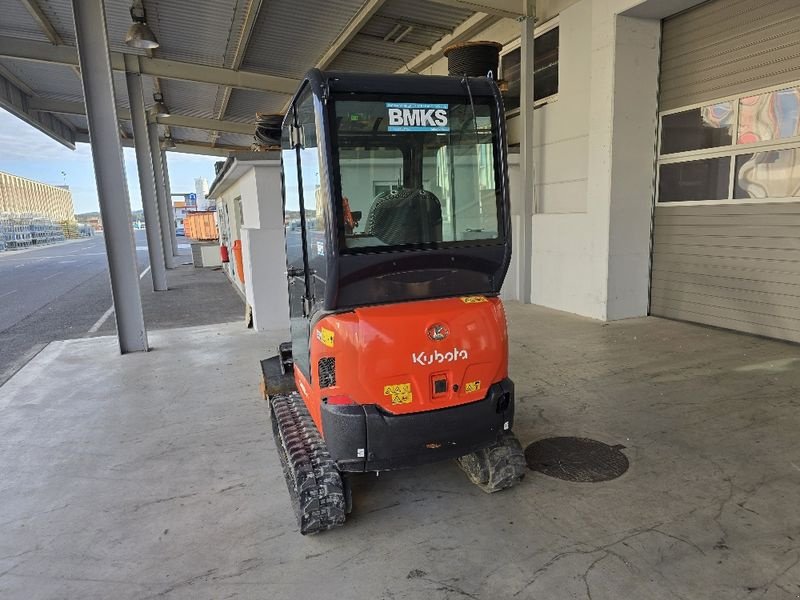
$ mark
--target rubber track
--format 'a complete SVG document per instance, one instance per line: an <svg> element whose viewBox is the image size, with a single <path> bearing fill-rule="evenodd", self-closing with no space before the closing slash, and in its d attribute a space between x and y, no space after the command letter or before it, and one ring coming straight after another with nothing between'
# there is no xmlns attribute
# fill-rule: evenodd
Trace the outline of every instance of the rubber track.
<svg viewBox="0 0 800 600"><path fill-rule="evenodd" d="M300 396L296 393L270 396L273 431L293 507L301 534L313 534L342 525L345 521L346 503L342 478Z"/></svg>

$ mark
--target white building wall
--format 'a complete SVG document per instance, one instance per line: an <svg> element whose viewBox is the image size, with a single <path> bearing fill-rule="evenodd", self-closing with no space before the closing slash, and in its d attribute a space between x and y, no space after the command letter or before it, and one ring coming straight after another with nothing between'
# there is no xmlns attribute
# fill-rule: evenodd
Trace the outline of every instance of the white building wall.
<svg viewBox="0 0 800 600"><path fill-rule="evenodd" d="M701 0L543 0L537 4L540 23L557 16L560 29L559 98L534 110L534 144L536 210L532 218L533 248L529 261L532 278L532 302L599 319L615 319L646 315L648 306L649 259L657 106L657 84L661 19L696 4ZM473 38L508 43L519 37L520 24L504 19ZM520 232L523 218L514 198L520 194L520 169L511 161L510 172L512 195L512 227ZM519 143L521 119L513 116L508 119L510 144ZM515 243L516 256L508 277L517 279L524 262ZM517 281L506 281L505 297L519 297ZM431 66L430 73L446 73L446 60Z"/></svg>
<svg viewBox="0 0 800 600"><path fill-rule="evenodd" d="M288 329L288 295L285 271L285 255L280 160L262 161L252 164L241 162L231 171L230 181L224 191L216 194L218 211L226 209L229 215L231 236L229 249L231 262L235 261L232 250L233 242L237 239L241 239L244 282L243 286L229 265L228 276L244 295L253 312L254 328L259 331ZM241 221L237 220L235 205L237 198L241 198Z"/></svg>

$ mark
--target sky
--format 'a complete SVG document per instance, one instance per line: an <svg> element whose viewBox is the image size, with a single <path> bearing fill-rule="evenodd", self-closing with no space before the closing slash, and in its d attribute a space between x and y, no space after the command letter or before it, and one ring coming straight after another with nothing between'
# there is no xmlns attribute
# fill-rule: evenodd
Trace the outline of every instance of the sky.
<svg viewBox="0 0 800 600"><path fill-rule="evenodd" d="M71 189L76 214L99 210L90 144L78 143L73 151L0 108L0 170L47 184L62 185L66 183ZM189 193L195 191L194 178L205 177L210 185L214 178L214 163L222 158L167 152L171 193ZM132 210L141 209L141 198L134 149L123 148L125 167Z"/></svg>

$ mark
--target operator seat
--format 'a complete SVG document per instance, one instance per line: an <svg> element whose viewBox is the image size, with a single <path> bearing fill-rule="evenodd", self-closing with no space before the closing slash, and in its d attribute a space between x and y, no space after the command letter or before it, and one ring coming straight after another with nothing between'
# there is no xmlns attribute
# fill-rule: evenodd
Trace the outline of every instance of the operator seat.
<svg viewBox="0 0 800 600"><path fill-rule="evenodd" d="M365 234L376 237L388 245L420 244L442 241L442 214L440 201L433 193L420 189L401 188L390 192L383 192L378 195L370 208L365 227Z"/></svg>

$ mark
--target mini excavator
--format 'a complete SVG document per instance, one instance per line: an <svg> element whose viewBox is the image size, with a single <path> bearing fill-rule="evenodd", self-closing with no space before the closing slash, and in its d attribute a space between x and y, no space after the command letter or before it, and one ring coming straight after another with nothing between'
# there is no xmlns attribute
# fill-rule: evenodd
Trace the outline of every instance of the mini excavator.
<svg viewBox="0 0 800 600"><path fill-rule="evenodd" d="M489 493L511 487L523 478L526 466L522 449L514 433L514 386L508 375L507 321L499 294L512 255L504 109L498 86L490 77L467 77L338 73L313 69L306 75L283 120L281 151L291 340L280 345L278 355L264 361L265 383L276 444L301 534L317 533L343 524L352 507L348 476L354 473L381 472L454 458L473 482Z"/></svg>

